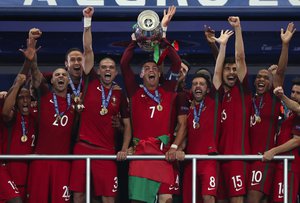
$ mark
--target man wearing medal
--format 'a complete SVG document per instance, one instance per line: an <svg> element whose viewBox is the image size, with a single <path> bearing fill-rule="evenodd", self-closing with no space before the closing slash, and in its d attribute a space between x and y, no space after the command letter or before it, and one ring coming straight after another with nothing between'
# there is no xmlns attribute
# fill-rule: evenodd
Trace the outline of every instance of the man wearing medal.
<svg viewBox="0 0 300 203"><path fill-rule="evenodd" d="M274 94L280 98L292 112L288 118L283 121L278 134L276 137L276 146L263 153L263 161L268 161L272 160L275 155L292 155L296 157L290 164L288 170L288 202L297 202L297 198L300 181L300 157L299 153L300 139L300 119L299 115L300 103L300 78L296 78L292 80L292 87L290 99L285 95L282 87L280 86L274 89ZM283 162L276 162L276 171L273 177L273 195L272 202L283 202L284 192L282 188L284 180L283 174L284 174Z"/></svg>
<svg viewBox="0 0 300 203"><path fill-rule="evenodd" d="M273 90L278 86L282 86L284 81L284 74L287 67L289 43L295 31L294 25L293 23L289 23L285 32L282 28L280 36L282 44L281 54L279 58L278 65L273 65L268 68L270 69L262 69L258 71L254 83L255 89L256 91L252 98L252 109L250 119L250 137L251 154L257 155L269 150L275 146L275 138L279 123L278 122L278 118L280 114L281 101L274 95ZM248 176L248 191L247 198L250 203L258 203L264 199L268 199L272 192L272 186L278 187L274 182L275 168L276 164L273 162L264 163L260 161L254 161L250 163L250 168ZM275 193L280 190L279 188L274 190Z"/></svg>
<svg viewBox="0 0 300 203"><path fill-rule="evenodd" d="M72 95L72 99L73 99L75 104L80 104L81 102L81 93L83 85L82 70L83 70L82 66L83 60L83 54L80 49L76 48L72 48L67 51L65 61L65 66L69 74L69 90Z"/></svg>
<svg viewBox="0 0 300 203"><path fill-rule="evenodd" d="M140 76L143 80L141 87L135 80L135 75L131 68L130 63L133 57L134 50L137 46L135 34L131 34L132 40L124 52L120 63L127 93L130 100L134 141L135 155L143 154L156 155L160 155L165 154L167 160L174 160L177 148L183 140L185 133L187 108L182 108L180 100L175 91L166 89L165 83L159 86L160 71L156 62L152 60L147 60L142 66ZM130 162L129 171L129 198L134 202L154 202L156 194L160 202L168 202L172 201L172 191L168 188L174 188L175 179L172 164L164 160L135 160ZM175 57L170 58L172 63L171 67L174 73L178 74L181 66L181 62L180 57L178 61L177 52L165 38L165 31L160 45L164 44L171 54L170 55ZM161 25L166 27L175 13L175 7L170 7L164 14ZM178 129L176 139L173 138L176 117L178 120Z"/></svg>
<svg viewBox="0 0 300 203"><path fill-rule="evenodd" d="M57 154L70 154L71 150L71 134L75 111L72 107L73 102L67 88L69 83L68 72L63 68L58 68L53 72L51 80L52 87L50 88L37 66L36 57L31 65L32 81L33 87L38 91L38 112L38 137L35 149L35 154L46 154L50 155ZM70 202L69 181L71 161L59 160L33 160L31 163L28 178L28 187L27 202L31 203L40 202L48 202L51 196L52 202ZM49 187L41 187L41 183L43 185Z"/></svg>
<svg viewBox="0 0 300 203"><path fill-rule="evenodd" d="M94 55L92 47L92 43L91 22L94 11L93 7L88 7L83 10L84 22L83 40L84 56L83 70L85 75L88 79L87 89L84 99L84 109L81 114L80 126L79 127L78 139L74 147L73 154L112 155L116 154L115 143L115 134L117 130L113 126L113 117L121 115L122 121L124 125L123 140L122 150L117 153L117 160L126 160L127 152L131 137L131 131L127 99L121 89L113 82L118 72L115 61L108 57L101 59L96 72L93 68L94 64ZM115 160L91 160L91 175L93 191L93 196L101 197L103 203L114 203L118 188L117 166ZM85 203L86 175L85 160L74 160L72 163L72 170L70 180L70 188L73 192L73 199L75 203Z"/></svg>
<svg viewBox="0 0 300 203"><path fill-rule="evenodd" d="M40 37L41 33L36 29L32 28L29 32L29 35L27 41L27 48L24 50L19 50L24 53L25 61L22 69L16 78L14 83L6 97L3 106L2 115L5 123L3 133L2 148L4 153L9 154L32 154L35 146L35 126L36 114L31 108L31 98L27 76L36 51L35 48L36 38ZM11 183L18 191L13 193L23 199L17 198L8 201L10 202L26 202L26 197L27 179L29 162L27 160L23 161L17 161L13 160L6 162L5 167L3 164L2 168L6 168L9 175L13 180L9 180L7 183ZM1 188L1 194L6 193L5 188ZM0 199L10 199L10 195L7 197L0 197Z"/></svg>
<svg viewBox="0 0 300 203"><path fill-rule="evenodd" d="M220 121L220 107L217 106L219 99L214 86L211 86L211 82L206 74L198 73L193 76L191 89L192 99L190 102L190 107L187 119L187 139L185 152L188 154L197 154L204 155L217 153L217 146ZM197 163L197 188L201 187L201 193L197 195L200 199L202 197L203 202L214 202L217 192L218 181L217 170L217 160L199 160ZM188 203L192 202L192 190L191 186L192 174L192 165L191 162L185 165L183 181L183 202Z"/></svg>
<svg viewBox="0 0 300 203"><path fill-rule="evenodd" d="M228 19L229 24L233 27L235 34L235 57L225 58L226 48L228 37L233 34L229 30L223 31L220 33L227 38L215 39L220 44L219 53L217 58L213 80L216 89L222 86L220 90L222 100L221 119L221 126L220 139L218 147L220 154L243 155L250 153L249 136L251 102L251 95L247 81L247 66L245 61L244 44L243 45L242 29L239 17L235 16L230 16ZM237 161L222 161L220 164L220 177L218 195L218 200L227 200L231 202L243 202L246 191L247 184L246 183L247 178L245 169L247 169L247 163L244 161Z"/></svg>

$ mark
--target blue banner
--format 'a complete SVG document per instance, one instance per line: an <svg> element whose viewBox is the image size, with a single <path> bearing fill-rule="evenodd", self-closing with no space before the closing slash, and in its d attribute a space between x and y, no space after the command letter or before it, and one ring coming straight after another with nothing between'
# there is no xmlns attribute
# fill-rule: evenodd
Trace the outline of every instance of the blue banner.
<svg viewBox="0 0 300 203"><path fill-rule="evenodd" d="M129 7L164 7L172 5L179 7L221 7L225 8L240 7L246 7L250 8L265 7L300 7L300 0L0 0L0 7L63 7L68 7L75 8L81 6L88 6L88 5L96 7Z"/></svg>
<svg viewBox="0 0 300 203"><path fill-rule="evenodd" d="M28 19L31 20L53 20L72 19L81 17L80 13L85 6L94 6L96 11L94 15L95 18L109 20L113 19L124 20L135 19L140 12L147 9L153 10L160 14L163 14L163 10L169 6L174 5L177 7L176 16L175 18L180 18L180 20L218 19L222 19L231 15L237 15L244 18L255 19L269 18L273 20L294 20L300 16L300 0L0 0L0 15L1 19L8 20Z"/></svg>

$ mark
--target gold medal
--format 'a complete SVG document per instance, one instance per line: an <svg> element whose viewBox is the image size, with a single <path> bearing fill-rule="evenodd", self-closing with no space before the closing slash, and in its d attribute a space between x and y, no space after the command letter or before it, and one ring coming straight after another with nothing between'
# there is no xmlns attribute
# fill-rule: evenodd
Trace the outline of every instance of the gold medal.
<svg viewBox="0 0 300 203"><path fill-rule="evenodd" d="M79 103L80 99L78 96L75 96L74 98L74 102L77 103Z"/></svg>
<svg viewBox="0 0 300 203"><path fill-rule="evenodd" d="M100 110L100 115L102 115L102 116L107 114L108 113L108 109L104 107Z"/></svg>
<svg viewBox="0 0 300 203"><path fill-rule="evenodd" d="M196 122L195 121L194 119L193 122L193 127L194 129L198 129L200 126L200 124Z"/></svg>
<svg viewBox="0 0 300 203"><path fill-rule="evenodd" d="M157 110L160 111L164 110L163 109L162 105L160 104L157 105Z"/></svg>
<svg viewBox="0 0 300 203"><path fill-rule="evenodd" d="M257 123L260 123L261 121L261 117L257 115L255 115L255 119Z"/></svg>
<svg viewBox="0 0 300 203"><path fill-rule="evenodd" d="M28 139L29 138L25 135L22 135L21 138L21 140L23 143L27 141Z"/></svg>

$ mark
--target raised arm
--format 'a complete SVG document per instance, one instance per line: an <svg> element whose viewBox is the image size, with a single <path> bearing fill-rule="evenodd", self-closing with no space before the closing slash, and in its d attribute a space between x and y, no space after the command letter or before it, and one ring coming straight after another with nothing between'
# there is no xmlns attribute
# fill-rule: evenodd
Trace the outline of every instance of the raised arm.
<svg viewBox="0 0 300 203"><path fill-rule="evenodd" d="M214 38L215 38L215 32L210 26L206 26L205 24L204 29L204 34L207 42L212 52L214 59L217 60L219 50L217 46L216 42Z"/></svg>
<svg viewBox="0 0 300 203"><path fill-rule="evenodd" d="M224 63L226 52L226 47L229 37L233 35L234 32L232 31L226 30L225 33L222 29L220 37L218 38L213 37L215 41L219 43L220 45L220 47L218 55L215 66L214 74L213 79L213 84L217 90L219 89L222 84L222 74Z"/></svg>
<svg viewBox="0 0 300 203"><path fill-rule="evenodd" d="M34 88L38 88L44 78L42 74L38 68L37 63L37 57L36 53L38 49L36 49L36 44L37 40L42 34L42 33L39 29L35 28L34 28L29 31L29 35L28 40L27 49L23 52L25 56L28 60L31 60L30 69L31 67L32 83Z"/></svg>
<svg viewBox="0 0 300 203"><path fill-rule="evenodd" d="M167 12L165 8L164 11L164 15L161 21L161 25L163 32L163 36L161 37L166 38L166 32L169 24L173 16L174 16L176 12L176 8L173 4L173 6L168 7L168 11Z"/></svg>
<svg viewBox="0 0 300 203"><path fill-rule="evenodd" d="M133 58L134 50L135 49L137 44L135 35L136 34L132 33L131 38L132 39L130 43L126 49L125 50L123 54L120 62L120 66L124 82L126 91L128 95L128 97L131 97L138 87L138 85L135 78L135 75L130 65L132 58Z"/></svg>
<svg viewBox="0 0 300 203"><path fill-rule="evenodd" d="M90 73L90 72L94 66L94 55L92 47L92 42L91 23L92 17L94 12L94 8L92 7L88 7L83 10L84 22L83 40L84 58L83 68L84 72L86 75Z"/></svg>
<svg viewBox="0 0 300 203"><path fill-rule="evenodd" d="M25 57L25 60L21 69L19 72L21 74L28 76L29 71L33 63L36 63L36 53L39 49L40 48L36 49L36 41L42 34L42 33L39 29L35 28L31 28L28 34L28 37L26 45L27 45L26 49L19 49L19 51L21 51Z"/></svg>
<svg viewBox="0 0 300 203"><path fill-rule="evenodd" d="M294 27L294 25L292 22L288 24L286 31L285 32L283 28L281 28L281 35L282 47L277 69L273 77L274 77L273 84L274 87L282 86L284 81L284 74L286 70L288 61L288 57L289 43L292 37L296 30Z"/></svg>
<svg viewBox="0 0 300 203"><path fill-rule="evenodd" d="M279 86L274 89L274 94L284 102L287 107L287 108L296 113L299 115L300 115L300 104L297 102L287 97L284 93L283 87Z"/></svg>
<svg viewBox="0 0 300 203"><path fill-rule="evenodd" d="M235 34L235 58L237 66L237 74L240 81L241 82L243 81L245 76L246 76L247 70L247 68L245 58L244 46L242 34L242 30L239 17L235 16L230 16L228 19L228 21L233 28L234 28Z"/></svg>
<svg viewBox="0 0 300 203"><path fill-rule="evenodd" d="M19 91L25 82L26 80L26 75L22 74L18 74L15 80L13 85L6 96L3 106L2 113L4 121L8 122L8 121L12 120L13 116L14 116L14 112L13 110L16 103L16 99Z"/></svg>

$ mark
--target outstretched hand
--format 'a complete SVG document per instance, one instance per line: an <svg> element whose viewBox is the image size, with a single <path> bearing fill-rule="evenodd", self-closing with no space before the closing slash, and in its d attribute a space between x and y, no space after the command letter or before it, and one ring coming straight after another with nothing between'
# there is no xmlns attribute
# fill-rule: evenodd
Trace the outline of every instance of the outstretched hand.
<svg viewBox="0 0 300 203"><path fill-rule="evenodd" d="M170 6L168 9L168 11L164 10L164 14L163 18L161 22L161 26L164 27L168 27L168 25L172 18L176 12L176 7L173 5L174 6Z"/></svg>
<svg viewBox="0 0 300 203"><path fill-rule="evenodd" d="M286 31L285 32L283 28L281 28L281 38L282 42L287 44L288 43L289 43L292 37L296 30L295 26L294 28L294 23L292 22L288 24Z"/></svg>
<svg viewBox="0 0 300 203"><path fill-rule="evenodd" d="M223 44L221 45L226 45L228 41L228 40L230 37L231 36L235 33L234 32L230 30L225 30L227 31L222 30L219 38L214 37L212 38L220 44L220 45Z"/></svg>

